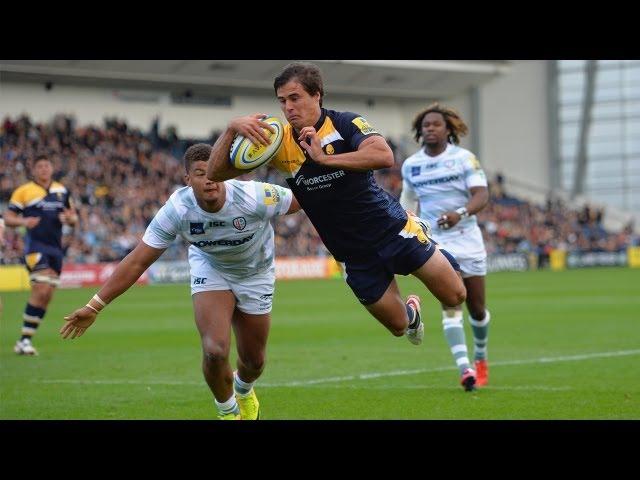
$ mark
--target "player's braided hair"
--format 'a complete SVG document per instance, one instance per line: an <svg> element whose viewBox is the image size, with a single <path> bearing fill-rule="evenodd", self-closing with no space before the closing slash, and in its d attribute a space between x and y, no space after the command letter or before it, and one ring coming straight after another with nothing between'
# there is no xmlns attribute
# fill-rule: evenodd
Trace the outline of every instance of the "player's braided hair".
<svg viewBox="0 0 640 480"><path fill-rule="evenodd" d="M441 106L438 102L434 102L421 112L417 114L412 124L412 128L414 132L414 137L416 141L419 141L422 136L422 123L425 116L430 113L440 113L443 117L446 123L447 128L450 132L448 139L450 142L457 145L460 141L460 137L467 135L468 131L468 127L463 120L458 111L450 107Z"/></svg>
<svg viewBox="0 0 640 480"><path fill-rule="evenodd" d="M184 166L188 174L192 163L199 161L203 161L207 162L211 154L212 147L210 145L203 143L199 143L193 145L187 149L184 155Z"/></svg>
<svg viewBox="0 0 640 480"><path fill-rule="evenodd" d="M274 89L277 96L277 90L294 78L299 82L307 93L312 96L319 92L320 94L320 105L321 107L324 94L322 75L319 67L314 64L307 62L294 62L287 65L279 75L274 79Z"/></svg>

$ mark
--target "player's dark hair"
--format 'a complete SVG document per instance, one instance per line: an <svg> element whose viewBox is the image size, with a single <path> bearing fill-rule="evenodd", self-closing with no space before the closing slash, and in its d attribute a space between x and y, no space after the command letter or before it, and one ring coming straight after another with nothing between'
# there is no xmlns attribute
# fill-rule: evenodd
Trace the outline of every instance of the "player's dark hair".
<svg viewBox="0 0 640 480"><path fill-rule="evenodd" d="M320 94L320 107L322 104L324 94L322 74L318 66L314 64L306 62L294 62L287 65L281 73L274 79L274 89L277 96L277 90L284 85L293 79L298 81L309 95L314 95L319 92Z"/></svg>
<svg viewBox="0 0 640 480"><path fill-rule="evenodd" d="M187 149L183 157L185 169L188 175L192 163L199 161L207 162L211 154L212 147L210 145L203 143L199 143L193 145Z"/></svg>
<svg viewBox="0 0 640 480"><path fill-rule="evenodd" d="M33 166L35 167L35 166L38 162L43 160L48 161L52 163L52 162L48 155L43 153L37 155L36 156L33 162Z"/></svg>
<svg viewBox="0 0 640 480"><path fill-rule="evenodd" d="M448 139L450 142L457 145L460 141L460 137L467 135L468 131L468 128L457 110L449 107L442 106L438 102L434 102L421 112L417 114L412 124L412 128L414 132L414 137L416 141L419 141L422 136L422 123L425 116L430 113L440 113L443 117L450 132Z"/></svg>

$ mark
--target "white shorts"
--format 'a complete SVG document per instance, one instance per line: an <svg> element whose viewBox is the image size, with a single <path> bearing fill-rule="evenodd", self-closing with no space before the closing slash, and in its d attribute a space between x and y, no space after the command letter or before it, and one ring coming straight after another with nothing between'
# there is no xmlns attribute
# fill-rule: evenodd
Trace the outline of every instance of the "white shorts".
<svg viewBox="0 0 640 480"><path fill-rule="evenodd" d="M476 225L474 228L450 232L443 234L434 229L433 233L433 237L441 248L446 250L454 256L460 266L463 279L472 276L486 276L487 266L487 257L481 231Z"/></svg>
<svg viewBox="0 0 640 480"><path fill-rule="evenodd" d="M275 283L275 267L273 263L269 268L245 278L238 279L220 272L202 255L190 249L189 260L191 279L191 294L208 291L230 290L236 298L236 307L244 313L253 314L263 314L271 312Z"/></svg>

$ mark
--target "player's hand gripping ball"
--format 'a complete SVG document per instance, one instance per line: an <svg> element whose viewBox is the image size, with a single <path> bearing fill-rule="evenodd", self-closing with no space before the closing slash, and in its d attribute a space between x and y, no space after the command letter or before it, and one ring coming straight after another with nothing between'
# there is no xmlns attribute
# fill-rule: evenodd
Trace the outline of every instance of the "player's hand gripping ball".
<svg viewBox="0 0 640 480"><path fill-rule="evenodd" d="M268 116L262 120L273 127L275 131L273 133L266 129L263 131L269 136L271 143L268 145L255 145L248 139L240 134L236 136L230 148L230 161L233 167L242 170L252 170L269 162L275 155L282 144L284 128L278 117Z"/></svg>

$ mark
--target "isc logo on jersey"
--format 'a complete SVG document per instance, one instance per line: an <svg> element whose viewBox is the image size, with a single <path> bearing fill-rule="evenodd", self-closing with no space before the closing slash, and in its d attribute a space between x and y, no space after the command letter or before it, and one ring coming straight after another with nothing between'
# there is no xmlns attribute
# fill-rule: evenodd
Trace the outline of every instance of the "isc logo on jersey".
<svg viewBox="0 0 640 480"><path fill-rule="evenodd" d="M284 130L282 124L278 118L273 116L268 116L262 120L274 128L275 132L273 133L268 130L264 130L270 138L271 143L267 146L261 144L256 146L248 139L240 135L236 136L230 148L230 162L235 168L243 170L252 170L270 161L278 151L282 143Z"/></svg>

